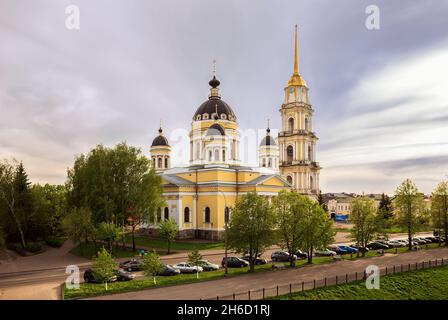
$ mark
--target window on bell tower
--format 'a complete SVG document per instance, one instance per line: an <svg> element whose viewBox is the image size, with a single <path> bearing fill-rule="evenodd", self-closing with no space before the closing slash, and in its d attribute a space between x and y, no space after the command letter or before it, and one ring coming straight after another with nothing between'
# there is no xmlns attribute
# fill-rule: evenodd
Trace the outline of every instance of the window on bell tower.
<svg viewBox="0 0 448 320"><path fill-rule="evenodd" d="M294 128L294 120L293 118L289 118L288 123L288 130L291 134L293 132Z"/></svg>

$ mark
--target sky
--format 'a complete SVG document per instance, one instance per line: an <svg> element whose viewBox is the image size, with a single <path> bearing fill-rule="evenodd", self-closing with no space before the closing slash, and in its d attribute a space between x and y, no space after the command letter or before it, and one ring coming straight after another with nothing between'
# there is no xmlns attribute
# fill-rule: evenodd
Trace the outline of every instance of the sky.
<svg viewBox="0 0 448 320"><path fill-rule="evenodd" d="M149 157L149 148L161 121L164 132L173 148L172 163L177 166L187 165L188 157L187 136L195 110L208 98L213 59L215 60L222 98L234 109L243 135L257 133L256 139L243 146L244 164L256 165L257 143L262 139L268 118L274 134L280 126L280 109L283 98L283 90L293 70L294 24L299 26L300 72L310 88L310 99L314 108L313 129L318 136L317 159L322 167L320 181L322 192L392 193L404 179L411 178L424 193L431 192L439 180L448 178L448 30L446 22L448 1L434 0L379 1L349 0L332 1L214 0L132 0L0 0L0 159L13 157L23 162L34 183L63 183L76 156L87 152L99 143L111 146L123 141L139 147ZM69 30L66 26L66 7L75 4L80 10L80 30ZM379 30L366 29L366 8L373 4L379 8Z"/></svg>

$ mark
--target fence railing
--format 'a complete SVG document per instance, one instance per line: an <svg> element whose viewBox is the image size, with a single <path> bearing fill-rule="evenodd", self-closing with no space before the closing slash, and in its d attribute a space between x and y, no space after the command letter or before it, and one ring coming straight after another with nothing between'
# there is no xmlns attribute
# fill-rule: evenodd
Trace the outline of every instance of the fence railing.
<svg viewBox="0 0 448 320"><path fill-rule="evenodd" d="M263 287L259 289L239 292L236 292L230 295L218 296L215 298L209 298L204 300L256 300L283 295L291 294L308 290L353 282L366 279L369 275L365 272L358 272L335 275L336 276L326 277L319 279L314 279L310 281L305 281L279 285L272 287ZM387 266L379 270L381 276L405 272L418 270L441 266L448 265L448 261L443 259L436 259L420 262L388 266Z"/></svg>

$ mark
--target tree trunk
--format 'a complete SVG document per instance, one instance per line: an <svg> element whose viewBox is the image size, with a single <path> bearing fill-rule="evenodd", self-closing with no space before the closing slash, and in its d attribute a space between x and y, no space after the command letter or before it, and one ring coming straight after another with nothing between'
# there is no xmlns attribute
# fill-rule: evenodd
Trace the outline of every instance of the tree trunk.
<svg viewBox="0 0 448 320"><path fill-rule="evenodd" d="M136 251L135 236L135 225L132 225L132 249L134 253Z"/></svg>
<svg viewBox="0 0 448 320"><path fill-rule="evenodd" d="M312 262L313 249L312 248L308 251L308 255L307 262L309 264L313 263Z"/></svg>
<svg viewBox="0 0 448 320"><path fill-rule="evenodd" d="M250 272L253 273L254 271L254 260L251 256L250 258Z"/></svg>
<svg viewBox="0 0 448 320"><path fill-rule="evenodd" d="M11 213L13 217L20 235L21 241L21 245L23 250L25 250L26 246L26 243L24 235L20 221L18 217L16 216L14 208L15 202L16 201L12 200L12 203L8 203L9 208Z"/></svg>

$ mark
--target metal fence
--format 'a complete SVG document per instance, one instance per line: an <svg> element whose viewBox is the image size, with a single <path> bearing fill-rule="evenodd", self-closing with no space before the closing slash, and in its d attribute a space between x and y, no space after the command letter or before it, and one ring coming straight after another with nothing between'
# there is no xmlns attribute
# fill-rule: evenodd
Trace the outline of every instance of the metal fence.
<svg viewBox="0 0 448 320"><path fill-rule="evenodd" d="M264 287L259 289L240 292L236 292L230 295L222 296L218 296L215 298L204 299L207 300L256 300L272 297L300 292L308 290L336 285L349 283L366 279L368 275L364 272L356 272L352 273L349 273L307 281L297 282L284 285L278 285L274 287ZM381 276L405 272L418 270L441 266L448 265L447 260L441 259L436 259L422 262L388 266L380 269L380 274Z"/></svg>

